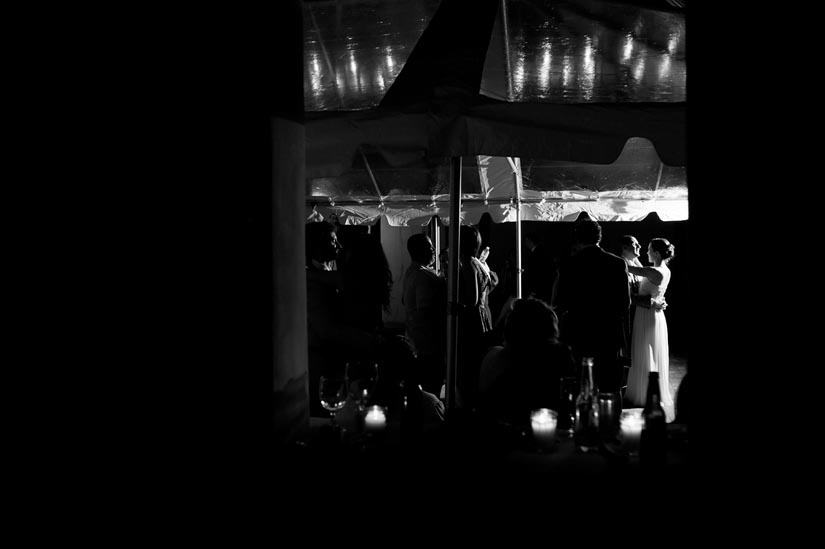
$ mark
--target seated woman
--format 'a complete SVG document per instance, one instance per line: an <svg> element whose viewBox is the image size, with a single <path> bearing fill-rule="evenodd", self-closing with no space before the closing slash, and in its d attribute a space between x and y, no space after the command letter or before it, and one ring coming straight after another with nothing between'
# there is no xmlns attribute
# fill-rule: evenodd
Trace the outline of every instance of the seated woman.
<svg viewBox="0 0 825 549"><path fill-rule="evenodd" d="M560 402L560 381L562 377L574 376L574 361L570 348L559 341L558 318L549 305L539 299L529 298L515 301L504 328L504 345L491 348L482 361L479 384L480 399L479 410L486 419L515 424L528 424L531 410L543 407L558 410Z"/></svg>
<svg viewBox="0 0 825 549"><path fill-rule="evenodd" d="M379 348L378 358L379 370L373 398L370 399L370 404L377 404L387 407L389 416L399 418L406 411L410 420L425 433L438 428L444 419L445 412L444 405L438 397L422 389L419 381L420 366L411 341L403 335L392 335L385 338Z"/></svg>

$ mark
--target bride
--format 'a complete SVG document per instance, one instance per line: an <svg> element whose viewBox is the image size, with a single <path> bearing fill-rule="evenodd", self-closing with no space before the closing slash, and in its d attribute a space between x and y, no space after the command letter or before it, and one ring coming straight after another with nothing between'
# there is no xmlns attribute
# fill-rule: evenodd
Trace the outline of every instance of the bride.
<svg viewBox="0 0 825 549"><path fill-rule="evenodd" d="M631 356L631 366L628 376L627 388L624 398L630 405L639 407L644 406L649 372L658 370L662 403L669 423L674 417L674 402L670 391L669 374L669 349L667 324L664 312L666 305L664 298L671 276L671 272L667 265L675 253L674 246L665 238L655 238L650 241L647 252L647 257L652 266L628 266L628 272L641 277L638 296L634 297L636 308L632 331Z"/></svg>

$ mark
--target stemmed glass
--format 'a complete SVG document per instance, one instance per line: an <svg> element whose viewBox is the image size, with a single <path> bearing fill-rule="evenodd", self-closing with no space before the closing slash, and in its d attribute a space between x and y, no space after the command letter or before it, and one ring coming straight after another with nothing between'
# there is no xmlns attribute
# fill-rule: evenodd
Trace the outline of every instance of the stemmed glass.
<svg viewBox="0 0 825 549"><path fill-rule="evenodd" d="M322 407L329 412L331 416L331 420L330 424L334 427L337 425L335 419L336 413L344 407L347 397L345 378L339 375L331 375L329 376L321 376L319 386L319 396Z"/></svg>
<svg viewBox="0 0 825 549"><path fill-rule="evenodd" d="M577 385L575 377L562 377L560 387L560 407L558 417L558 426L563 436L572 437L573 435L575 419L575 401L577 394Z"/></svg>
<svg viewBox="0 0 825 549"><path fill-rule="evenodd" d="M378 366L375 362L369 361L351 361L346 363L346 374L348 391L350 396L357 405L359 412L364 412L368 401L375 387L378 375Z"/></svg>

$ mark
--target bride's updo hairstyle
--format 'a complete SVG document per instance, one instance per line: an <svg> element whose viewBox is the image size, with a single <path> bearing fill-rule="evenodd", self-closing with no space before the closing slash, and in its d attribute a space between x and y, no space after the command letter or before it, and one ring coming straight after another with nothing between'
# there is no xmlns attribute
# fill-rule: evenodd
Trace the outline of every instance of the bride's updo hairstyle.
<svg viewBox="0 0 825 549"><path fill-rule="evenodd" d="M675 250L673 245L666 238L655 238L650 241L650 245L653 250L660 253L663 263L667 264L675 255Z"/></svg>

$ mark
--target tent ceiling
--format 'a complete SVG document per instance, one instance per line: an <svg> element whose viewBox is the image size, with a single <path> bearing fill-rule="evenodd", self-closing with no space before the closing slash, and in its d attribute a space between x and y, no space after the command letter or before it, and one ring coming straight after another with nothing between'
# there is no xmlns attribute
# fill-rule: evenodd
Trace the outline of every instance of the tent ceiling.
<svg viewBox="0 0 825 549"><path fill-rule="evenodd" d="M668 102L685 100L685 25L683 15L594 0L532 2L519 0L507 0L505 18L501 9L492 34L481 84L481 94L508 101L553 102L566 103L644 101Z"/></svg>
<svg viewBox="0 0 825 549"><path fill-rule="evenodd" d="M638 4L669 5L669 0L632 2L521 0L479 0L470 12L458 1L399 0L393 1L305 1L305 89L307 153L307 201L310 219L335 215L344 223L372 223L383 214L392 225L428 222L432 215L447 216L450 178L449 157L463 157L462 186L466 204L464 221L472 222L488 210L496 221L515 220L513 201L522 203L522 219L573 220L582 210L601 220L637 220L655 210L663 220L687 218L687 192L685 163L685 31L683 11L641 8Z"/></svg>
<svg viewBox="0 0 825 549"><path fill-rule="evenodd" d="M677 102L686 100L685 15L661 10L669 5L663 0L653 10L622 3L593 0L505 0L506 12L498 8L484 63L480 94L507 101L573 103L616 102ZM377 106L395 80L440 3L436 0L397 0L385 2L370 0L312 1L304 3L304 71L305 107L307 111L358 110Z"/></svg>
<svg viewBox="0 0 825 549"><path fill-rule="evenodd" d="M304 102L306 111L355 110L376 107L405 64L409 55L440 4L440 0L398 0L389 2L359 1L305 1L303 5L304 35Z"/></svg>

